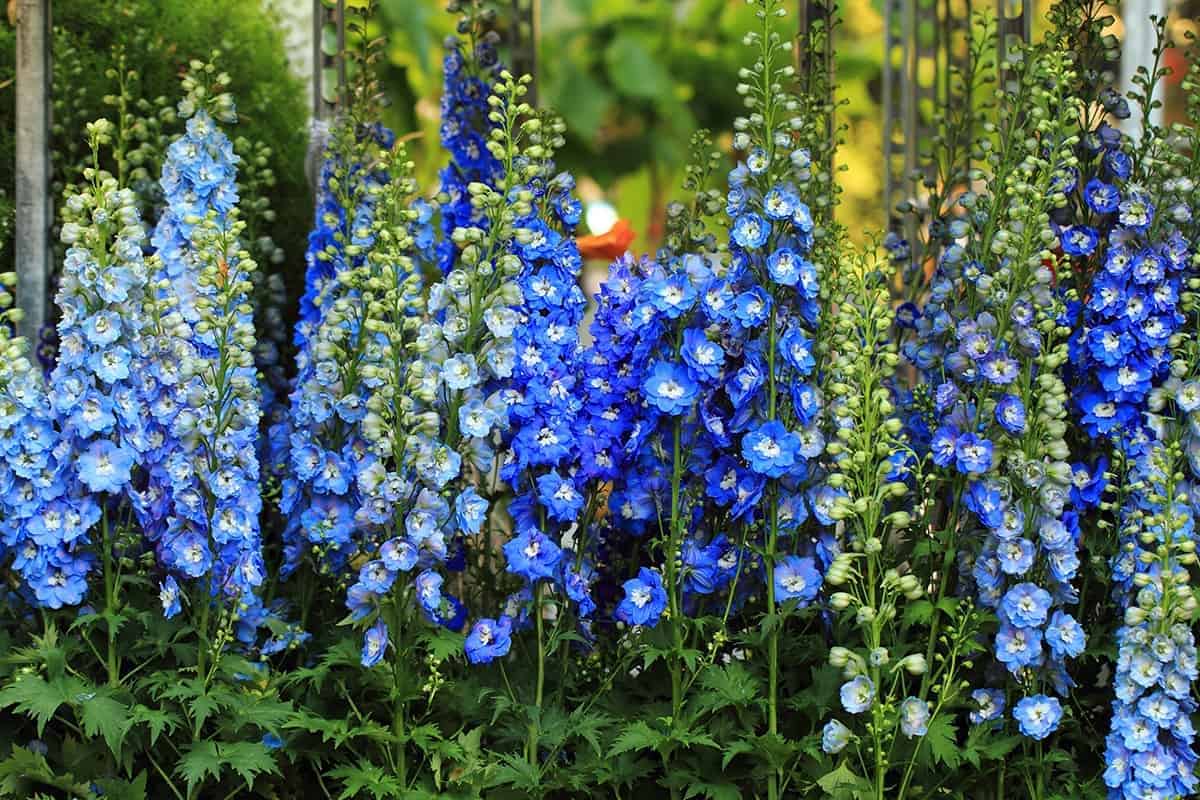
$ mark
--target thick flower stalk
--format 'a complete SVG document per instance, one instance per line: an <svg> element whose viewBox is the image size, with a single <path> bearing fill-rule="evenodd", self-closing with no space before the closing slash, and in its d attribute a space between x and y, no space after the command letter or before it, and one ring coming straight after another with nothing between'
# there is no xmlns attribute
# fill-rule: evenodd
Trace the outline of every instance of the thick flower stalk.
<svg viewBox="0 0 1200 800"><path fill-rule="evenodd" d="M1036 727L1022 722L1027 704L1016 704L1014 715L1023 734L1039 741L1057 728L1062 708L1044 692L1066 693L1072 684L1065 663L1084 651L1084 631L1068 609L1079 600L1073 583L1080 567L1078 515L1070 506L1076 471L1068 462L1066 389L1059 371L1067 359L1067 328L1059 322L1064 303L1053 290L1056 238L1050 215L1065 202L1076 167L1078 104L1064 93L1073 73L1070 57L1057 48L1046 46L1029 50L1007 79L1034 112L1029 114L1004 106L999 134L1008 147L986 150L994 193L965 192L957 201L963 212L962 241L943 248L927 301L914 323L918 337L906 345L906 354L925 375L929 429L928 454L944 486L931 521L943 559L926 567L939 586L937 608L951 586L955 557L961 553L960 578L973 585L978 604L994 610L1000 622L993 644L994 655L1031 702L1050 709ZM925 658L931 659L940 640L941 611L935 611ZM927 681L918 695L924 700L930 687Z"/></svg>
<svg viewBox="0 0 1200 800"><path fill-rule="evenodd" d="M182 611L189 583L194 583L191 612L201 639L197 662L202 675L210 655L224 647L235 634L249 645L266 615L255 592L265 579L259 527L261 504L258 452L261 396L253 352L256 342L251 302L255 263L238 240L244 229L236 208L236 155L217 122L236 120L232 98L218 89L229 81L209 64L194 63L183 83L188 95L180 104L180 115L188 119L187 132L170 146L161 181L169 204L154 234L160 266L155 306L156 344L159 349L142 382L143 402L150 407L161 433L161 443L148 463L149 481L139 500L139 515L166 574L161 585L162 610L168 618Z"/></svg>
<svg viewBox="0 0 1200 800"><path fill-rule="evenodd" d="M695 644L687 617L708 608L725 620L756 590L766 590L766 617L777 620L762 632L767 664L766 734L779 734L779 616L813 603L822 581L810 538L800 534L810 508L806 493L815 461L824 453L814 336L820 317L820 271L814 246L821 234L804 199L813 191L810 153L799 140L806 123L797 113L801 103L782 88L794 78L786 43L772 27L779 5L766 1L757 8L762 28L746 37L758 57L753 67L741 70L739 89L751 114L735 121L734 145L744 159L730 174L725 201L714 206L697 173L689 171L689 188L697 194L691 209L673 206L674 242L653 264L617 264L606 289L612 307L602 307L592 359L601 365L622 357L610 386L601 375L589 376L589 390L602 389L597 410L615 417L612 432L625 438L622 472L613 483L612 525L636 536L655 532L652 567L634 563L616 618L631 625L653 627L665 618L672 692L671 719L680 720L685 691L695 677L684 675L684 653ZM608 399L627 385L625 369L637 369L640 395L629 408ZM705 234L704 218L716 214L727 227L726 241ZM780 776L774 773L767 784L771 798L779 794ZM713 162L706 151L696 169L702 174ZM703 644L714 655L723 632Z"/></svg>
<svg viewBox="0 0 1200 800"><path fill-rule="evenodd" d="M117 520L109 512L129 489L135 465L154 444L145 435L135 376L143 357L145 318L142 305L149 271L141 253L145 237L133 194L97 167L89 167L84 189L68 197L61 236L68 246L56 301L60 311L58 360L45 388L28 373L8 388L28 414L24 428L10 446L22 451L14 464L18 476L31 480L38 493L14 508L18 541L9 542L20 551L18 568L39 605L54 608L82 603L87 591L88 574L99 556L103 560L106 594L111 602L115 578L112 568ZM94 163L98 163L100 146L112 142L114 127L104 119L87 126Z"/></svg>
<svg viewBox="0 0 1200 800"><path fill-rule="evenodd" d="M760 51L752 67L740 71L738 87L750 115L735 120L734 146L746 156L731 174L725 210L730 219L729 274L704 289L704 305L729 327L731 334L721 345L731 355L724 390L729 403L723 410L709 408L703 419L715 451L733 451L717 460L722 467L707 488L725 492L731 478L737 488L730 516L742 525L762 560L767 605L764 624L767 679L767 735L778 735L780 690L779 642L784 623L772 619L813 603L822 583L815 548L802 532L810 508L822 523L820 501L809 493L825 446L816 334L822 315L821 277L832 255L828 231L816 225L807 200L822 206L831 201L813 180L812 156L802 136L812 134L799 112L802 100L783 89L794 77L789 42L772 29L772 18L785 13L774 0L766 0L757 11L762 30L747 35L746 42ZM779 796L782 772L768 776L767 797ZM813 139L811 149L825 152L833 144ZM684 339L684 356L688 359L689 341Z"/></svg>
<svg viewBox="0 0 1200 800"><path fill-rule="evenodd" d="M360 454L368 448L360 427L371 388L365 384L360 370L371 336L362 326L362 300L352 276L365 265L375 243L375 219L378 203L390 180L381 163L395 141L389 130L360 123L355 115L335 127L322 169L322 186L307 255L306 291L302 301L296 339L297 374L290 399L290 415L269 432L277 458L287 460L279 507L287 519L284 535L283 575L291 575L306 559L314 573L338 579L355 551L353 518L363 502L356 485Z"/></svg>
<svg viewBox="0 0 1200 800"><path fill-rule="evenodd" d="M1114 571L1120 573L1131 567L1132 596L1117 636L1118 647L1111 728L1107 738L1105 782L1111 798L1192 796L1197 790L1195 731L1190 719L1198 707L1191 691L1198 677L1196 645L1191 625L1196 609L1189 571L1196 562L1194 474L1185 476L1184 444L1172 436L1130 459L1120 531L1121 550ZM1194 394L1199 387L1193 383L1187 391Z"/></svg>
<svg viewBox="0 0 1200 800"><path fill-rule="evenodd" d="M442 237L437 245L437 260L444 273L453 269L457 258L457 249L452 234L457 228L478 227L486 222L471 199L468 188L472 182L496 186L503 166L488 145L497 124L490 118L491 110L488 101L502 67L497 54L498 34L489 29L495 13L471 3L459 23L459 36L447 38L443 60L443 89L441 101L440 140L450 159L440 172L439 201L441 216Z"/></svg>
<svg viewBox="0 0 1200 800"><path fill-rule="evenodd" d="M371 314L383 314L369 326L380 338L386 368L373 366L366 377L382 381L383 392L367 403L363 425L375 454L386 460L364 472L361 484L395 495L364 504L366 515L376 508L403 520L403 536L385 541L349 590L347 602L354 617L365 620L375 615L393 595L398 573L414 571L411 600L427 620L458 630L466 617L462 603L444 589L445 579L439 570L460 559L465 540L478 545L478 553L490 547L484 523L488 515L491 475L500 467L493 438L509 426L509 396L497 391L498 381L512 377L516 355L514 335L523 295L519 280L524 266L512 251L520 235L519 221L532 213L532 193L521 186L538 172L528 161L526 136L539 126L528 105L520 101L526 83L503 73L490 103L502 119L491 146L506 167L498 187L473 182L468 190L487 226L456 229L453 239L461 249L454 267L418 301L413 286L396 271L375 278L386 302L366 306ZM386 626L364 644L364 664L375 664L383 654L371 646L373 641L390 642ZM542 566L551 551L534 550L530 560ZM411 233L400 242L411 246Z"/></svg>
<svg viewBox="0 0 1200 800"><path fill-rule="evenodd" d="M876 797L903 797L910 776L906 774L896 794L887 794L896 734L910 738L924 736L930 722L954 698L961 661L961 641L956 636L949 651L937 654L940 691L933 704L914 695L929 667L922 648L908 646L895 628L902 601L919 599L924 592L916 575L901 572L904 555L895 551L901 535L914 519L904 503L912 490L914 456L905 438L894 398L894 369L901 359L891 338L893 315L885 282L867 264L845 261L832 281L838 310L831 346L828 394L836 435L826 448L833 462L824 483L837 493L826 513L841 523L846 539L825 575L830 604L856 632L854 646L834 646L829 662L842 670L846 681L840 692L844 711L852 715L864 715L869 722L857 733L835 718L824 727L823 746L828 753L839 753L853 740L863 762L871 768L868 777ZM850 639L838 637L838 642L851 645Z"/></svg>

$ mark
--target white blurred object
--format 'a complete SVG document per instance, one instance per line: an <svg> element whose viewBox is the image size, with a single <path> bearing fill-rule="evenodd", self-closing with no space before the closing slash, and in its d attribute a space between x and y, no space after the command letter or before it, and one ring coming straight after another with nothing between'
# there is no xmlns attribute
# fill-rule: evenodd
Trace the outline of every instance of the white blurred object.
<svg viewBox="0 0 1200 800"><path fill-rule="evenodd" d="M1120 64L1120 86L1123 94L1138 88L1133 82L1138 66L1144 66L1148 70L1152 68L1154 61L1153 51L1156 43L1156 24L1150 19L1152 15L1159 18L1167 16L1167 0L1143 0L1139 2L1123 4L1123 18L1124 32ZM1136 106L1131 108L1130 117L1123 121L1122 127L1135 141L1141 138L1142 110ZM1150 120L1155 126L1162 123L1162 107L1152 110ZM1163 81L1156 83L1153 99L1162 101Z"/></svg>
<svg viewBox="0 0 1200 800"><path fill-rule="evenodd" d="M585 222L592 235L602 235L610 231L619 219L618 213L613 205L604 200L598 200L588 203L585 213Z"/></svg>

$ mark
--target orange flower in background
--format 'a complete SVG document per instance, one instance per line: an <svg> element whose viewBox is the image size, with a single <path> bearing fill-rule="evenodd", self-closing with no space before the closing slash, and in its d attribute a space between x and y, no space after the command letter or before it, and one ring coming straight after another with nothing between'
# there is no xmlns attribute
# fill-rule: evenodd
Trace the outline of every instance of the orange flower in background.
<svg viewBox="0 0 1200 800"><path fill-rule="evenodd" d="M626 252L635 235L628 220L619 218L609 231L600 235L592 235L577 237L576 242L581 256L585 259L601 259L608 261L618 258Z"/></svg>

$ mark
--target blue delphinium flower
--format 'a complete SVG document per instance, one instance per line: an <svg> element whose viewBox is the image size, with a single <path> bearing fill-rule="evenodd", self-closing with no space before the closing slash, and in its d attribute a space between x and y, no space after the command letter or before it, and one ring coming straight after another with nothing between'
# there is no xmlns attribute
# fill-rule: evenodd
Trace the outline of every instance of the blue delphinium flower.
<svg viewBox="0 0 1200 800"><path fill-rule="evenodd" d="M333 130L322 168L314 226L308 241L306 283L295 336L297 371L286 420L272 427L269 436L283 450L273 457L284 461L280 508L285 516L283 575L290 575L308 555L313 570L334 576L341 572L354 549L352 520L365 502L359 488L357 471L362 464L359 454L368 449L361 428L372 386L361 374L373 343L364 326L364 313L355 279L365 267L377 237L377 210L389 177L379 153L395 138L386 129L339 125Z"/></svg>
<svg viewBox="0 0 1200 800"><path fill-rule="evenodd" d="M624 597L617 606L615 614L617 619L630 625L637 625L655 627L667 605L667 597L662 578L656 570L643 567L638 571L638 575L624 583Z"/></svg>
<svg viewBox="0 0 1200 800"><path fill-rule="evenodd" d="M1013 717L1018 723L1022 734L1035 740L1043 740L1057 729L1063 713L1060 701L1056 698L1043 695L1035 695L1022 698L1013 708Z"/></svg>
<svg viewBox="0 0 1200 800"><path fill-rule="evenodd" d="M822 730L822 737L821 746L823 751L828 754L833 755L843 751L852 737L852 732L840 721L834 719L828 721Z"/></svg>
<svg viewBox="0 0 1200 800"><path fill-rule="evenodd" d="M1184 272L1189 265L1191 248L1170 218L1165 216L1151 238L1150 227L1157 211L1146 193L1130 177L1110 173L1105 156L1120 151L1127 144L1117 137L1096 139L1100 144L1091 155L1101 174L1088 183L1088 205L1094 213L1104 213L1103 241L1094 253L1072 253L1098 262L1089 286L1081 286L1083 302L1072 305L1071 367L1079 385L1074 402L1085 430L1094 437L1137 438L1144 423L1140 413L1153 386L1166 378L1171 352L1164 346L1185 320L1179 306ZM1106 209L1119 202L1120 213L1101 212L1094 204Z"/></svg>
<svg viewBox="0 0 1200 800"><path fill-rule="evenodd" d="M664 414L677 416L690 410L695 403L699 387L689 376L683 366L660 361L653 365L643 384L647 402Z"/></svg>
<svg viewBox="0 0 1200 800"><path fill-rule="evenodd" d="M382 660L389 645L389 634L387 626L381 618L375 622L367 631L365 635L361 656L362 665L369 668L374 666Z"/></svg>
<svg viewBox="0 0 1200 800"><path fill-rule="evenodd" d="M180 105L180 115L188 118L187 132L170 147L160 182L168 204L152 238L160 260L159 286L165 287L156 300L157 360L179 357L178 371L149 369L140 387L163 437L163 445L148 464L148 486L137 498L138 515L154 542L161 565L178 577L199 578L200 602L230 602L240 640L252 644L257 626L269 617L256 593L266 578L259 529L261 506L259 461L260 387L254 360L255 333L250 298L255 263L237 241L246 226L237 219L236 156L218 123L236 120L230 95L194 90ZM198 87L209 80L225 86L228 77L201 72L192 82Z"/></svg>
<svg viewBox="0 0 1200 800"><path fill-rule="evenodd" d="M552 579L557 573L557 569L562 556L561 548L552 539L536 529L529 529L510 540L502 546L508 563L507 570L520 576L531 583L544 579Z"/></svg>
<svg viewBox="0 0 1200 800"><path fill-rule="evenodd" d="M929 706L927 702L915 697L909 697L902 701L899 707L900 725L901 732L907 737L924 736L927 732L931 715Z"/></svg>
<svg viewBox="0 0 1200 800"><path fill-rule="evenodd" d="M875 695L875 687L868 677L860 675L844 683L840 689L839 695L843 707L848 713L857 714L864 712L871 706Z"/></svg>
<svg viewBox="0 0 1200 800"><path fill-rule="evenodd" d="M579 216L572 177L556 171L552 162L553 140L537 132L558 130L562 123L546 115L538 128L524 128L521 137L528 145L537 142L544 148L538 158L529 158L525 170L527 183L509 191L532 196L534 205L514 220L514 240L510 249L522 301L511 308L510 319L497 321L497 330L504 334L512 327L512 374L503 377L509 413L509 424L499 474L516 495L508 506L519 532L536 529L546 536L547 552L558 548L562 554L551 573L526 572L521 553L515 562L508 546L509 570L529 580L538 636L542 636L542 605L550 592L567 589L567 598L583 621L594 608L587 579L595 577L588 560L591 556L590 519L599 485L587 482L587 473L581 470L583 440L578 433L585 384L580 380L584 355L578 339L587 301L578 285L582 263L573 235Z"/></svg>
<svg viewBox="0 0 1200 800"><path fill-rule="evenodd" d="M814 558L788 555L781 559L775 571L776 599L779 603L796 600L801 607L812 603L820 590L822 578Z"/></svg>
<svg viewBox="0 0 1200 800"><path fill-rule="evenodd" d="M1003 715L1006 704L1006 699L1002 690L996 689L974 689L970 695L976 706L969 712L969 720L974 724L981 724L997 720Z"/></svg>
<svg viewBox="0 0 1200 800"><path fill-rule="evenodd" d="M485 618L476 621L466 639L465 652L470 663L475 664L488 663L507 654L511 647L512 618L502 614L497 621Z"/></svg>

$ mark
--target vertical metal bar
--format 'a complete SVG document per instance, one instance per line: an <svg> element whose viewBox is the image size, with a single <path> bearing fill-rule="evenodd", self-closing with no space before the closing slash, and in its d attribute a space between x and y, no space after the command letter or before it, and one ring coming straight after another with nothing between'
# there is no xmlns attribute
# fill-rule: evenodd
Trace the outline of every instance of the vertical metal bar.
<svg viewBox="0 0 1200 800"><path fill-rule="evenodd" d="M325 10L322 0L312 0L312 97L313 101L312 116L315 121L321 119L323 114L323 91L322 84L324 63L323 44L323 35L325 19Z"/></svg>
<svg viewBox="0 0 1200 800"><path fill-rule="evenodd" d="M347 79L346 26L345 0L337 0L336 9L337 53L337 73L338 77L337 108L338 113L345 111L349 104L349 91Z"/></svg>
<svg viewBox="0 0 1200 800"><path fill-rule="evenodd" d="M884 49L882 82L883 126L883 152L885 164L885 200L889 219L894 219L896 206L903 192L903 176L897 168L897 161L900 156L895 133L897 127L900 123L900 105L899 94L903 88L902 63L897 65L897 54L904 47L897 33L900 23L898 16L903 14L902 0L884 0Z"/></svg>
<svg viewBox="0 0 1200 800"><path fill-rule="evenodd" d="M49 240L52 210L50 187L49 137L51 121L50 0L16 0L16 116L15 257L18 276L17 301L25 315L19 330L35 347L47 317L51 249Z"/></svg>
<svg viewBox="0 0 1200 800"><path fill-rule="evenodd" d="M997 8L997 62L998 66L1003 64L1014 42L1028 43L1031 38L1031 29L1032 15L1030 11L1031 0L996 0Z"/></svg>
<svg viewBox="0 0 1200 800"><path fill-rule="evenodd" d="M902 85L900 104L902 124L902 138L903 156L902 179L907 190L914 167L917 162L917 67L919 59L919 49L916 41L917 35L917 12L916 3L921 0L905 0L902 14L903 69L901 73Z"/></svg>

